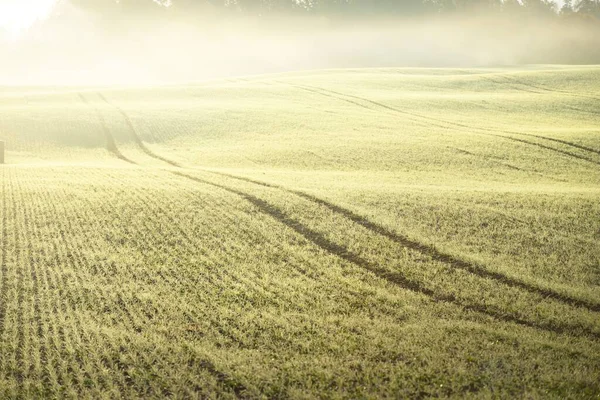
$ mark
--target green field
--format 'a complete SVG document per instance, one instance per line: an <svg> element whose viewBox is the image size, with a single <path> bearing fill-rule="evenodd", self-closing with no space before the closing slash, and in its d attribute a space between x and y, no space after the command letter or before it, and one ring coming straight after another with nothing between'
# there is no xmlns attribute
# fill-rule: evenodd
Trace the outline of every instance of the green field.
<svg viewBox="0 0 600 400"><path fill-rule="evenodd" d="M459 69L375 69L333 70L239 78L186 85L136 88L0 87L0 140L6 141L6 165L0 166L1 254L0 281L0 399L9 398L470 398L600 398L600 66L536 66L519 68Z"/></svg>

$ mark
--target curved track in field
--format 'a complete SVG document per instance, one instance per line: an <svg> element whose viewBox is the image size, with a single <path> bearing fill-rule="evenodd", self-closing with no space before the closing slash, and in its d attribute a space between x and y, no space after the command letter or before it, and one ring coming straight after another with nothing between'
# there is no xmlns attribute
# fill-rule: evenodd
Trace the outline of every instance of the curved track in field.
<svg viewBox="0 0 600 400"><path fill-rule="evenodd" d="M525 88L519 86L519 84L508 77L504 75L494 75L495 77L500 78L504 78L504 81L498 81L491 77L487 74L480 74L479 77L492 83L500 86L504 87L508 86L517 91L530 93L540 95L544 95L548 93L562 94L559 92L554 92L550 90L545 91L542 89L536 89L529 87L525 86ZM596 116L600 115L600 112L588 110L572 106L573 105L566 105L563 107L583 114L587 114ZM584 147L584 149L588 149L596 152L597 150L589 148ZM551 139L554 140L559 140L557 139Z"/></svg>
<svg viewBox="0 0 600 400"><path fill-rule="evenodd" d="M128 163L132 164L136 164L135 162L129 159L123 155L120 151L112 134L109 129L105 119L101 112L95 107L91 105L82 93L77 93L82 102L93 109L99 121L103 131L106 149L116 157Z"/></svg>
<svg viewBox="0 0 600 400"><path fill-rule="evenodd" d="M356 105L358 100L375 106L381 109L406 116L413 117L412 121L417 122L425 122L431 125L442 128L454 127L467 129L473 133L501 138L537 147L598 165L600 165L600 162L581 155L576 154L569 151L558 149L526 140L487 132L494 132L503 133L520 136L530 137L562 144L572 148L600 155L600 150L559 139L551 138L545 136L507 130L472 126L442 119L429 117L421 114L403 110L363 97L308 85L293 84L281 81L275 81L281 84L285 84L296 88L328 97L351 103ZM362 104L358 105L363 108L372 109Z"/></svg>
<svg viewBox="0 0 600 400"><path fill-rule="evenodd" d="M427 296L433 301L450 303L469 311L473 311L504 322L510 322L529 327L559 334L571 334L587 336L600 340L600 333L583 327L561 324L531 321L502 311L486 305L469 302L448 294L439 293L424 286L419 282L409 279L401 273L388 270L368 261L344 246L334 243L318 232L310 228L288 215L284 211L262 199L244 191L208 181L195 176L185 174L178 171L169 171L173 174L204 184L216 187L244 198L258 208L263 214L267 215L290 228L310 242L324 251L370 272L378 277L407 290ZM449 263L447 260L441 259L437 261ZM314 201L315 197L309 196L308 199ZM333 206L333 209L339 211L339 207ZM328 204L319 199L323 204ZM352 213L347 217L353 217Z"/></svg>
<svg viewBox="0 0 600 400"><path fill-rule="evenodd" d="M175 167L180 167L177 163L161 156L157 154L148 148L142 140L135 127L131 119L127 113L120 107L116 105L111 102L101 93L96 93L105 103L114 108L119 112L124 119L128 127L132 137L137 146L145 153L149 156L156 159Z"/></svg>
<svg viewBox="0 0 600 400"><path fill-rule="evenodd" d="M543 85L535 85L522 79L520 79L513 75L502 75L506 80L525 87L536 90L548 93L552 93L557 94L588 99L593 100L600 101L600 98L596 97L592 95L577 93L569 92L571 91L550 88Z"/></svg>
<svg viewBox="0 0 600 400"><path fill-rule="evenodd" d="M393 272L373 264L341 245L332 242L316 231L297 221L275 206L260 198L242 190L218 184L179 171L165 170L178 176L215 187L237 195L250 202L266 215L285 225L324 251L371 272L377 276L405 289L422 294L437 302L446 302L454 304L464 309L486 315L500 321L516 323L520 325L556 333L580 334L600 339L600 333L578 326L531 321L487 306L459 299L454 296L436 292L409 278L398 272ZM453 268L463 270L482 278L487 279L571 306L585 309L595 312L600 312L600 304L593 303L526 282L466 261L394 232L359 215L352 211L310 194L300 191L235 175L199 168L194 168L197 170L284 191L302 198L327 209L365 228L372 233L383 236L404 247L418 252ZM184 168L178 163L151 152L153 158L166 162L170 165ZM134 141L143 146L142 139Z"/></svg>
<svg viewBox="0 0 600 400"><path fill-rule="evenodd" d="M462 269L484 278L492 279L500 283L525 290L531 293L559 301L566 304L587 309L596 312L600 312L600 304L593 303L562 294L553 290L537 286L522 280L489 270L484 267L458 258L438 250L433 247L394 232L383 226L369 220L350 210L305 192L263 182L235 175L208 170L204 171L255 184L284 191L306 199L327 208L331 211L351 220L372 232L383 236L403 246L419 252L430 257L434 260L446 263L454 268Z"/></svg>

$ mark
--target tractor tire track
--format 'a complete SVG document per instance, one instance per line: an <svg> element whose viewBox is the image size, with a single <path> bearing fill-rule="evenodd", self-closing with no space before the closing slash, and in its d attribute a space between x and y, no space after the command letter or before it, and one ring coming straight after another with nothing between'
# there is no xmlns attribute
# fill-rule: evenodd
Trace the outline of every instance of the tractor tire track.
<svg viewBox="0 0 600 400"><path fill-rule="evenodd" d="M188 257L197 257L200 250L204 258L212 263L220 273L218 282L210 275L202 274L206 282L193 280L188 283L182 282L170 271L160 272L160 277L174 287L180 287L193 291L199 286L204 286L208 282L215 287L237 285L260 295L268 295L268 299L263 300L267 303L277 307L293 304L293 300L298 300L298 296L288 296L286 292L287 286L269 285L262 285L250 279L246 279L243 274L237 274L235 270L230 270L221 260L224 254L226 259L236 260L240 259L240 253L227 246L219 253L218 258L204 250L204 246L199 246L197 240L193 240L194 234L182 229L176 218L177 212L170 208L164 208L164 202L158 201L156 196L150 196L143 190L127 191L128 196L133 194L143 203L149 205L151 209L158 209L160 215L169 219L170 223L165 225L168 230L161 235L172 237L182 236L185 241L185 245L182 249ZM229 333L221 327L218 319L214 319L210 314L196 314L190 319L190 323L194 323L198 320L210 321L220 334L241 348L247 348L252 347L233 333ZM220 215L219 218L225 218L229 223L225 226L237 228L226 229L225 236L242 236L249 244L255 240L248 228L240 225L240 220L228 215ZM148 219L144 219L142 229L149 232L159 232L159 226L148 223ZM207 203L194 203L199 208L207 208ZM250 297L244 300L255 304ZM186 196L190 199L196 200L196 196ZM204 222L211 226L212 219ZM210 209L215 209L214 204L210 203ZM217 236L218 232L214 232L209 236ZM234 207L231 203L225 207ZM273 286L277 286L277 290L273 290ZM220 204L216 208L225 206ZM193 251L188 249L198 249ZM297 266L292 266L297 270ZM228 277L228 281L223 280ZM144 243L143 247L147 247Z"/></svg>
<svg viewBox="0 0 600 400"><path fill-rule="evenodd" d="M195 257L200 256L211 262L222 269L223 275L231 280L229 284L233 283L248 287L258 291L259 286L255 282L250 283L242 280L234 273L230 272L214 255L209 253L195 241L193 233L189 233L181 227L176 217L176 213L170 208L167 208L153 196L149 196L145 191L136 189L131 192L124 193L124 194L133 195L143 203L156 210L162 216L167 218L170 223L165 226L167 236L176 237L181 236L184 240L186 255L190 257ZM149 232L157 232L160 227L149 223L146 219L140 222L145 230ZM216 282L211 276L204 274L203 277L215 287L219 287L221 282ZM228 216L221 216L230 220L229 227L235 226L238 221ZM236 257L231 249L228 248L223 251L227 256ZM200 204L200 208L207 208L207 204ZM232 229L231 234L238 232L238 229ZM173 282L180 284L176 278ZM202 318L210 318L206 314ZM187 249L198 249L195 251L191 251ZM280 305L276 301L273 305ZM163 278L169 280L164 274ZM213 204L209 209L214 209ZM244 229L243 232L247 233L248 231ZM198 285L203 284L198 281ZM264 288L268 293L268 288ZM152 245L148 242L148 246Z"/></svg>
<svg viewBox="0 0 600 400"><path fill-rule="evenodd" d="M203 171L245 181L267 187L275 188L293 194L317 204L324 206L330 210L351 220L372 232L383 236L405 247L412 249L457 269L461 269L483 278L491 279L503 284L516 288L573 306L600 313L600 305L585 300L579 299L508 276L460 259L440 251L432 247L395 233L349 210L312 195L299 191L286 188L233 175L202 169ZM269 209L270 205L262 200L245 192L223 186L222 188L244 198L257 206L261 210L292 227L303 226L296 222L292 223L282 214ZM320 247L331 250L332 253L347 254L345 248L331 242L305 226L306 230L296 231L306 238L319 238ZM538 146L577 157L582 157L577 155L536 143L529 142L522 139L513 138L497 135L492 135ZM422 288L419 283L400 280L397 280L408 288L424 293L430 289ZM175 171L168 171L174 174L214 186L221 186ZM368 100L367 101L393 111L399 111L392 107ZM481 306L475 305L464 305L469 309L482 311ZM510 317L524 325L536 323L519 319L515 317ZM367 261L362 259L359 264L366 265ZM374 269L384 276L383 272L377 267ZM590 332L595 336L600 337L598 333Z"/></svg>
<svg viewBox="0 0 600 400"><path fill-rule="evenodd" d="M536 322L524 319L481 304L474 304L459 299L452 295L437 293L418 282L410 279L398 272L393 272L372 263L351 251L347 248L332 242L321 234L313 230L287 215L285 212L264 200L244 191L207 181L203 179L176 171L170 171L172 174L221 189L239 196L251 203L264 214L285 225L325 252L338 257L358 267L369 271L378 277L404 289L424 295L435 302L451 303L463 309L479 313L503 322L510 322L536 329L561 334L572 334L592 337L600 340L600 332L596 332L585 327L543 322ZM348 217L355 217L354 213L349 213ZM358 221L363 221L359 216ZM307 195L309 199L314 197ZM371 222L366 224L372 226Z"/></svg>
<svg viewBox="0 0 600 400"><path fill-rule="evenodd" d="M502 75L506 80L511 81L519 85L538 90L548 93L552 93L571 96L573 97L584 98L593 100L600 101L600 98L590 95L575 93L566 90L554 89L546 87L542 85L535 85L531 83L527 82L512 75Z"/></svg>
<svg viewBox="0 0 600 400"><path fill-rule="evenodd" d="M343 101L356 106L372 111L374 111L374 109L358 102L349 99L343 98L330 94L325 93L318 90L317 88L299 85L295 85L287 83L280 81L275 81L275 82L287 84L287 85L313 93L315 93L327 97Z"/></svg>
<svg viewBox="0 0 600 400"><path fill-rule="evenodd" d="M526 144L561 154L577 159L598 165L600 165L600 161L595 161L580 155L567 151L558 149L551 147L538 143L532 142L522 139L517 138L491 134L485 134L481 133L482 135L486 135L491 136L502 138L512 141Z"/></svg>
<svg viewBox="0 0 600 400"><path fill-rule="evenodd" d="M535 94L543 94L542 92L535 90L519 88L515 86L511 82L503 81L505 82L495 80L488 75L484 74L482 74L477 77L490 82L497 85L504 87L508 86L508 87L517 91L530 93ZM494 75L498 77L500 76L496 75Z"/></svg>
<svg viewBox="0 0 600 400"><path fill-rule="evenodd" d="M541 90L543 89L535 90L519 87L517 82L512 81L506 76L495 75L499 78L505 78L505 81L497 81L493 79L487 75L483 74L480 76L482 80L483 79L503 87L507 86L517 91L521 92L525 92L540 95L544 95L548 93ZM600 115L600 113L593 111L583 109L569 105L565 105L564 107L571 110L581 113L595 116ZM593 152L597 152L597 149L586 148L584 147L585 150L590 150ZM550 138L546 138L549 140L554 140ZM562 144L565 141L561 141Z"/></svg>
<svg viewBox="0 0 600 400"><path fill-rule="evenodd" d="M163 160L176 167L183 168L182 166L176 163L170 161L159 155L153 154L157 159ZM299 268L295 268L298 272L306 276L311 279L314 279L307 271ZM179 233L183 234L187 242L192 243L191 238L182 231L180 229ZM164 215L169 215L169 219L174 224L171 226L177 226L175 219L168 213L165 212ZM143 142L139 137L135 141L140 147L143 151ZM244 344L230 337L231 340L236 343L242 347L244 346ZM99 97L101 97L106 103L110 104L106 98L102 94L98 93ZM131 132L135 135L136 133L134 128L131 126ZM240 279L232 275L230 276L233 280ZM238 223L237 221L231 220L232 224ZM234 231L239 234L241 232L238 230ZM126 114L123 113L124 117L128 118ZM270 291L265 288L266 292L271 292ZM360 105L361 104L352 102L354 104ZM249 233L244 230L244 233L248 234ZM274 304L278 304L275 301ZM212 260L216 262L218 261Z"/></svg>
<svg viewBox="0 0 600 400"><path fill-rule="evenodd" d="M401 245L426 255L437 261L443 262L457 269L462 269L480 277L494 280L505 285L521 289L533 294L558 301L562 303L600 313L600 304L594 303L562 294L553 290L537 286L529 283L486 268L455 257L440 251L431 246L412 240L405 236L398 234L359 215L350 210L304 192L233 175L202 169L203 171L267 187L274 188L291 193L325 207L332 211L349 219L374 233L381 235ZM540 144L526 141L522 139L513 138L497 135L492 135L536 146L590 161L578 155L556 149ZM383 105L383 107L395 110L394 108Z"/></svg>
<svg viewBox="0 0 600 400"><path fill-rule="evenodd" d="M504 133L523 136L534 137L539 139L551 141L559 143L582 150L594 153L600 155L600 150L559 139L551 138L544 136L508 130L493 128L477 127L436 118L429 117L416 113L407 112L366 98L342 93L315 87L315 89L320 89L327 92L342 96L345 96L362 100L396 112L414 116L421 118L424 120L430 120L472 130L474 129L483 131ZM528 144L532 142L524 142ZM562 153L565 154L572 154L570 153Z"/></svg>
<svg viewBox="0 0 600 400"><path fill-rule="evenodd" d="M142 140L135 127L131 119L127 113L120 107L110 102L103 94L98 92L97 95L107 104L115 109L121 114L125 121L128 127L132 137L137 146L146 154L151 157L166 163L172 166L177 167L181 167L178 163L161 156L157 154L148 148Z"/></svg>
<svg viewBox="0 0 600 400"><path fill-rule="evenodd" d="M508 168L512 170L518 171L539 176L543 178L552 180L558 182L567 183L568 181L544 174L536 170L523 168L507 163L501 161L495 157L487 157L483 155L474 153L457 147L451 146L445 146L449 149L451 149L461 154L487 161L494 164Z"/></svg>
<svg viewBox="0 0 600 400"><path fill-rule="evenodd" d="M512 88L518 91L526 92L540 95L544 95L550 93L563 94L563 93L541 87L533 86L526 85L523 81L516 80L516 78L512 78L505 75L497 75L498 78L504 78L504 81L499 82L494 80L488 76L482 74L482 78L498 85L504 86L508 85ZM600 115L600 113L596 111L587 110L576 107L569 105L565 105L565 108L582 113L596 116ZM570 92L565 92L564 94L568 94ZM527 88L520 87L518 86L524 86Z"/></svg>
<svg viewBox="0 0 600 400"><path fill-rule="evenodd" d="M112 154L119 159L128 163L132 164L136 164L135 162L129 159L122 154L118 148L116 142L109 129L104 117L98 108L91 105L82 93L77 93L82 102L90 107L94 110L102 128L104 135L106 149Z"/></svg>
<svg viewBox="0 0 600 400"><path fill-rule="evenodd" d="M313 86L292 84L281 81L274 81L285 84L299 89L306 90L323 95L327 97L333 97L346 102L350 101L346 97L362 101L395 113L416 118L419 120L410 119L415 122L437 122L433 125L447 130L449 126L460 128L467 129L473 133L496 137L508 140L516 140L516 138L490 133L476 132L478 131L503 133L521 136L533 137L538 139L550 141L558 143L581 150L600 155L600 150L559 139L551 138L545 136L507 130L492 128L477 127L437 118L430 117L417 113L406 111L366 98ZM534 142L527 141L519 138L518 142L535 146L595 164L600 166L600 161L596 161L574 153L539 144ZM366 107L368 109L373 110L372 108ZM362 104L361 107L366 108ZM439 125L440 123L447 125Z"/></svg>
<svg viewBox="0 0 600 400"><path fill-rule="evenodd" d="M492 271L484 267L458 258L430 246L394 232L350 210L310 194L297 190L289 189L281 186L255 180L235 175L209 170L202 171L266 187L280 190L300 197L322 206L337 214L342 216L362 226L373 233L383 236L402 246L428 256L436 261L442 262L452 267L464 270L478 276L496 281L505 285L521 289L533 294L539 295L545 298L552 299L576 307L588 309L589 311L600 312L600 304L590 302L585 300L579 299L511 277L501 273Z"/></svg>

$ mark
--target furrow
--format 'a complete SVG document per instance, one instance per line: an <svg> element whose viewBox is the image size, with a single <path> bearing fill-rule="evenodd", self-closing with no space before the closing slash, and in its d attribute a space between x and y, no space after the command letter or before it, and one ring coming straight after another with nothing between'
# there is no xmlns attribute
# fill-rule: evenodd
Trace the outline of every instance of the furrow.
<svg viewBox="0 0 600 400"><path fill-rule="evenodd" d="M83 383L80 382L81 389L98 383L95 374L100 374L101 392L112 390L112 383L109 376L101 373L102 369L99 359L95 353L84 353L83 349L98 342L98 336L91 336L84 327L85 323L82 319L80 307L89 307L91 301L80 293L85 286L86 277L82 276L84 266L89 270L89 260L80 257L78 252L73 250L85 247L84 243L72 243L73 238L78 238L82 236L81 227L75 224L79 221L88 220L94 216L82 216L80 207L73 207L67 210L63 199L67 198L69 193L64 185L61 192L51 191L50 204L52 205L53 215L58 216L55 222L46 221L47 226L53 226L58 232L51 232L52 236L60 239L59 243L52 241L53 248L60 260L60 264L68 266L72 271L73 276L77 283L76 287L67 280L67 274L62 274L62 287L71 288L75 287L79 289L70 292L68 308L69 312L65 324L72 329L69 340L75 352L70 359L72 364L76 366L84 377ZM67 238L64 232L81 232L77 235ZM91 357L95 359L91 361L87 360ZM67 308L63 306L65 313ZM60 224L55 223L60 220Z"/></svg>
<svg viewBox="0 0 600 400"><path fill-rule="evenodd" d="M84 267L89 270L89 263L85 257L77 250L80 246L76 246L74 250L69 250L67 260L73 260L73 263L67 262L74 270L79 287L85 287L84 279L81 275L80 270ZM127 326L129 330L139 332L139 324L136 322L137 318L132 314L130 309L122 302L122 288L116 292L117 303L124 307L120 308L127 320ZM115 360L109 365L116 370L121 372L123 380L119 384L120 388L119 392L123 395L126 395L129 389L132 389L132 382L125 369L118 365L114 364ZM68 215L65 209L61 208L60 212L55 208L56 213L63 216L62 221L68 221L69 227L69 232L76 228L71 225L72 216ZM95 336L93 341L102 343L104 341L106 345L111 346L116 355L119 353L118 348L108 340L101 339L101 336ZM108 298L112 297L107 293L97 290L95 285L93 291L95 291L97 299ZM77 219L81 221L95 219L87 216L82 219L79 213L79 207L74 208ZM94 363L97 370L102 370L102 358L100 355ZM97 248L98 240L89 240L87 244L93 243L91 248ZM106 376L102 378L109 387L112 387L112 383ZM67 238L64 237L64 230L61 229L62 242L67 244ZM82 329L80 320L76 318L76 326L80 329ZM82 360L73 360L72 362L80 363ZM82 369L86 369L86 365L82 365ZM100 325L100 321L94 321ZM88 301L87 305L90 305Z"/></svg>
<svg viewBox="0 0 600 400"><path fill-rule="evenodd" d="M86 258L81 255L79 251L70 254L69 260L72 260L72 268L74 268L76 279L80 288L85 288L90 287L89 283L91 283L88 275L84 275L86 271L93 271L97 269L92 266ZM106 293L98 289L97 285L91 285L92 289L89 291L95 294L94 299L90 299L89 296L80 296L82 306L89 310L106 307L103 299L108 298ZM110 346L110 342L97 333L89 333L83 327L85 322L80 315L74 320L78 328L83 334L89 344L97 343L101 346ZM111 392L117 391L121 395L127 394L126 383L127 377L121 375L116 383L114 381L114 375L108 375L104 373L102 379ZM103 371L104 368L114 371L119 371L112 362L107 364L102 354L98 354L94 348L94 367L96 371ZM75 217L77 221L87 221L94 220L95 216L90 215L82 212L83 207L73 207ZM90 237L86 237L87 246L92 242L92 250L97 248L97 240ZM94 312L89 315L97 325L101 326L102 322L97 319ZM99 300L103 302L100 304L92 303ZM71 218L65 215L67 221L71 221ZM83 248L83 242L76 249ZM91 208L86 207L85 210L91 210ZM107 350L101 347L100 351ZM74 229L71 225L68 229ZM118 385L115 390L114 384Z"/></svg>
<svg viewBox="0 0 600 400"><path fill-rule="evenodd" d="M122 308L124 308L125 315L129 321L129 328L133 330L139 331L139 328L148 323L152 323L152 320L147 317L149 316L140 316L141 319L139 323L135 322L138 318L127 306L122 297L121 297L119 302ZM231 378L226 382L222 380L222 376L229 376L222 372L217 375L214 374L215 368L206 371L210 372L220 382L226 386L231 386L230 382L234 380ZM174 276L170 275L166 282L177 283L180 281ZM213 365L210 361L206 360L205 361L204 365ZM211 318L211 315L202 315L201 318ZM150 229L147 230L150 232L154 232L155 225ZM243 387L242 383L237 383L235 387ZM119 290L118 296L123 296L123 292ZM144 218L144 223L152 219ZM123 365L118 369L124 370ZM131 195L130 190L126 194ZM109 209L104 211L110 213ZM143 245L147 247L148 243ZM98 233L100 230L96 230Z"/></svg>
<svg viewBox="0 0 600 400"><path fill-rule="evenodd" d="M117 158L131 164L136 164L135 162L129 159L122 154L119 149L113 136L112 135L104 117L98 108L92 105L85 97L82 93L77 93L82 102L87 105L93 109L96 115L101 126L103 132L107 150Z"/></svg>
<svg viewBox="0 0 600 400"><path fill-rule="evenodd" d="M35 218L39 218L43 213L40 206L40 201L33 196L30 196L22 203L26 220L30 221L29 232L29 236L33 238L28 247L29 257L28 258L32 291L30 298L33 306L33 313L31 323L32 327L31 336L36 344L36 348L29 351L34 360L29 369L28 376L32 375L36 385L38 385L37 391L39 395L50 396L50 387L57 382L51 382L50 374L47 373L48 359L47 334L48 334L47 317L42 311L49 309L45 303L47 293L47 288L42 288L42 284L43 277L40 270L40 264L45 263L41 256L37 254L31 249L32 243L36 243L40 244L45 242L38 232ZM29 207L35 207L35 211L31 213Z"/></svg>
<svg viewBox="0 0 600 400"><path fill-rule="evenodd" d="M600 155L600 150L595 149L560 139L549 138L544 136L494 128L476 127L464 124L426 116L416 113L406 111L375 101L362 97L338 92L322 88L304 85L297 85L287 84L294 87L309 88L313 88L315 93L330 94L337 95L339 100L347 101L344 97L348 97L366 102L396 113L416 117L431 123L432 121L455 127L467 129L476 134L485 134L473 131L496 132L522 136L533 137L558 143L571 147L590 152ZM564 150L557 149L521 139L518 139L502 135L491 134L486 135L516 141L522 143L532 145L551 151L565 155L598 165L600 165L600 161L596 161ZM449 126L436 125L435 126L446 129Z"/></svg>
<svg viewBox="0 0 600 400"><path fill-rule="evenodd" d="M186 312L186 317L191 315L190 323L194 322L194 320L209 320L216 328L219 333L225 337L231 340L232 343L236 343L241 348L249 348L247 341L243 339L243 335L238 337L236 326L231 325L232 321L224 326L230 326L234 328L231 332L227 331L223 331L220 327L222 323L217 319L215 320L212 315L199 315L192 309L188 309ZM180 287L184 287L187 289L191 289L191 292L195 292L198 286L193 284L193 282L181 281L171 278L170 273L160 275L162 280L169 283L169 286L173 288ZM235 282L239 282L239 286L244 288L244 291L248 290L261 292L264 290L252 280L248 280L243 278L236 278L237 274L235 269L229 273L234 275ZM234 252L229 255L224 255L221 259L234 260L239 258L241 255ZM198 247L197 243L191 242L183 247L186 249ZM156 232L156 227L149 226L146 228L141 228L147 231ZM161 233L160 236L165 236L173 237L175 234L168 232ZM280 303L286 306L286 308L290 308L289 305L280 300L273 303L276 304ZM138 192L138 189L132 191L130 186L129 194ZM237 232L232 229L231 234L237 236ZM219 228L219 232L215 232L215 235L224 233ZM208 298L202 302L210 302L210 298ZM157 196L150 196L154 199L157 199ZM143 218L144 222L149 218ZM232 287L230 283L227 287ZM257 346L251 346L251 348L255 348ZM155 208L152 205L150 209ZM169 226L172 224L167 224L165 225ZM228 246L224 246L223 247L228 248ZM237 287L238 283L235 284Z"/></svg>
<svg viewBox="0 0 600 400"><path fill-rule="evenodd" d="M557 292L547 288L540 287L498 272L491 271L484 267L462 260L438 250L430 246L412 240L407 237L394 233L386 228L370 221L349 210L333 204L324 200L300 191L286 189L286 188L228 174L221 174L231 178L238 179L268 187L276 188L294 194L321 205L353 221L375 233L386 237L403 246L420 252L429 256L433 259L448 264L453 267L464 270L484 278L492 279L509 286L516 287L541 296L559 301L573 306L585 308L591 311L600 312L600 304L593 303ZM515 138L507 138L515 141L528 143L563 153L564 151ZM579 158L580 156L567 153Z"/></svg>
<svg viewBox="0 0 600 400"><path fill-rule="evenodd" d="M525 281L497 272L491 271L485 267L456 257L430 246L394 232L350 210L313 195L297 190L289 189L284 187L226 173L207 170L202 170L218 175L279 190L296 195L317 204L325 207L331 211L348 219L362 226L375 234L383 236L405 247L419 252L430 257L434 260L442 262L455 268L464 270L481 277L494 280L505 285L517 288L573 306L590 310L588 311L600 312L600 304L577 298L529 283Z"/></svg>
<svg viewBox="0 0 600 400"><path fill-rule="evenodd" d="M149 156L156 159L175 167L181 167L178 163L161 156L150 150L141 139L131 119L127 113L120 107L110 102L103 94L98 92L97 95L108 105L116 109L121 115L124 119L128 127L132 137L137 146L145 153Z"/></svg>
<svg viewBox="0 0 600 400"><path fill-rule="evenodd" d="M421 283L409 279L399 272L393 272L365 260L345 247L332 242L319 233L288 216L283 211L261 199L248 193L226 186L206 181L200 178L188 175L175 171L170 172L176 175L181 176L200 183L208 184L237 195L245 199L254 205L264 214L287 226L324 251L341 258L361 268L368 270L377 276L407 290L422 294L437 302L445 302L454 304L464 309L475 311L501 321L508 322L513 322L521 325L559 334L567 333L593 337L599 340L600 334L583 327L575 327L564 325L537 322L525 320L519 317L496 310L489 306L477 304L472 304L449 295L437 293L425 287Z"/></svg>
<svg viewBox="0 0 600 400"><path fill-rule="evenodd" d="M231 271L222 264L222 258L218 258L206 252L197 242L193 237L193 233L188 232L180 223L172 209L164 206L165 202L157 201L156 196L149 196L144 190L136 190L132 193L144 204L151 205L151 209L157 210L158 214L162 217L166 217L169 223L164 226L169 230L166 233L171 237L182 236L186 244L183 248L187 249L192 248L201 249L202 256L216 265L220 266L223 276L229 276L233 281L243 286L249 286L253 288L258 288L257 284L246 280L235 271ZM218 220L212 221L204 221L205 225L211 229L213 233L212 236L222 235L226 237L240 236L240 232L249 244L252 242L255 232L250 231L247 227L239 225L239 221L235 219L233 215L227 214L220 214ZM185 200L189 200L198 207L205 209L209 206L212 214L217 215L214 204L196 203L196 197L186 192L180 199ZM149 221L155 221L151 218L149 219L144 219L144 230L150 232L155 232L160 226L151 225ZM232 258L235 259L240 256L228 246L222 252L228 259ZM271 292L265 287L260 287L261 290L272 294L272 300L277 297L275 293ZM197 254L187 251L188 256L197 256ZM273 304L278 305L280 301L274 301ZM219 205L219 209L228 208ZM236 246L237 242L232 244Z"/></svg>
<svg viewBox="0 0 600 400"><path fill-rule="evenodd" d="M1 216L2 224L1 232L2 236L2 248L0 249L2 253L0 261L0 272L1 276L0 279L0 337L4 329L4 325L6 314L7 299L6 299L8 275L8 259L7 255L9 246L8 239L8 206L7 193L8 191L7 184L9 177L8 167L2 167L2 218ZM0 365L0 370L2 370L1 363Z"/></svg>
<svg viewBox="0 0 600 400"><path fill-rule="evenodd" d="M13 375L16 370L15 363L15 355L16 351L14 338L15 334L14 330L15 316L18 311L15 307L15 299L17 295L14 283L16 279L14 275L15 266L19 263L15 258L18 253L18 239L15 207L16 201L15 196L13 170L2 166L3 176L2 188L3 192L3 214L2 218L3 226L2 287L0 294L0 374L3 378L4 387L0 387L0 396L5 398L16 397L18 392ZM10 241L8 237L9 233L8 223L11 222Z"/></svg>
<svg viewBox="0 0 600 400"><path fill-rule="evenodd" d="M56 390L61 389L63 393L56 393L63 396L76 392L73 386L77 385L75 378L69 370L70 366L69 362L65 360L63 353L66 346L66 338L64 330L64 312L63 308L64 300L64 283L60 281L57 276L60 272L61 263L60 260L60 250L55 248L53 254L56 259L56 266L59 272L48 271L49 275L50 284L53 290L52 296L53 302L49 304L49 310L52 317L52 330L50 336L52 339L51 351L55 354L53 368L57 375L57 383ZM29 220L27 216L28 212L28 205L34 204L40 200L34 195L29 193L26 187L22 186L18 190L22 197L28 192L27 198L23 197L20 203L24 214L24 219ZM36 219L31 219L32 222L28 236L35 236L35 227ZM46 196L41 202L51 205Z"/></svg>
<svg viewBox="0 0 600 400"><path fill-rule="evenodd" d="M440 251L430 246L411 240L407 237L395 233L358 215L351 211L324 200L300 191L290 190L285 188L231 175L225 174L227 176L236 179L242 179L252 183L275 188L292 193L323 206L345 217L377 234L384 236L403 246L420 252L429 256L433 259L448 264L453 267L464 270L484 278L492 279L509 286L514 287L568 304L578 307L586 308L591 311L600 312L600 305L559 293L550 289L540 287L498 272L491 271L484 267L462 260ZM507 138L509 139L530 144L580 158L580 156L571 153L515 138Z"/></svg>
<svg viewBox="0 0 600 400"><path fill-rule="evenodd" d="M554 93L562 95L566 95L574 97L584 98L594 100L600 101L600 98L589 95L579 93L575 93L564 90L556 89L552 89L547 87L530 83L511 75L512 76L506 75L502 75L506 80L530 88L543 91L543 92Z"/></svg>
<svg viewBox="0 0 600 400"><path fill-rule="evenodd" d="M25 326L26 314L24 298L26 290L26 281L24 272L27 267L27 251L30 245L30 239L25 215L22 207L16 206L24 204L21 185L22 177L18 176L13 179L13 187L12 187L14 198L13 208L13 213L15 220L15 253L16 288L17 308L15 311L17 322L15 328L16 341L14 355L14 376L18 384L17 393L23 393L23 383L24 379L23 372L26 368L25 363L25 357L27 353L25 348L26 333L29 333Z"/></svg>
<svg viewBox="0 0 600 400"><path fill-rule="evenodd" d="M123 116L127 122L135 142L141 150L147 153L148 155L166 162L173 166L180 167L178 164L171 161L163 157L151 152L145 145L137 133L134 126L129 117L121 108L111 103L100 93L97 95L106 103L116 108ZM177 221L171 216L170 218L173 223L173 226L177 226ZM188 236L186 240L190 240Z"/></svg>
<svg viewBox="0 0 600 400"><path fill-rule="evenodd" d="M189 249L202 249L181 226L171 213L171 210L164 209L163 203L157 201L155 196L147 196L143 190L133 190L133 196L138 198L143 204L151 205L150 209L157 209L162 217L168 217L170 223L166 224L169 230L164 234L169 237L183 236L186 245L180 248L188 258L195 257L199 255ZM218 258L208 253L203 250L202 256L213 265L218 268L218 274L221 279L217 282L209 275L204 274L204 279L216 287L229 286L233 284L237 286L243 287L247 290L255 291L259 292L264 290L256 282L247 280L239 275L235 270L231 271L222 261L223 257ZM163 270L160 273L163 280L173 286L183 286L195 290L194 282L185 285L171 273ZM233 342L243 347L245 345L230 334L219 328L219 321L215 319L210 315L196 315L201 320L210 320L217 328L219 332ZM157 219L149 218L145 218L140 222L144 225L138 229L149 232L160 232L162 225L156 225L152 223ZM227 247L223 253L227 259L240 257ZM214 231L213 237L224 233L219 229ZM279 305L280 301L274 301L271 295L271 300L275 305ZM144 243L139 243L142 248L150 245ZM218 226L221 221L215 221L215 226ZM232 230L230 234L235 235L238 233ZM230 279L229 283L224 281L225 278ZM203 269L196 271L196 274L200 273ZM127 194L132 195L131 190ZM205 301L209 301L208 297Z"/></svg>

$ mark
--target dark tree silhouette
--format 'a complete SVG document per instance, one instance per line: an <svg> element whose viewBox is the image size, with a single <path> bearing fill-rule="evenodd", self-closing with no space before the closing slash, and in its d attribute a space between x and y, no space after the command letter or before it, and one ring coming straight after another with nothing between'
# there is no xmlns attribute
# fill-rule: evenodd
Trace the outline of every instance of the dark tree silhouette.
<svg viewBox="0 0 600 400"><path fill-rule="evenodd" d="M313 15L342 16L362 16L366 17L376 15L388 16L449 13L484 12L495 14L506 13L533 16L555 16L576 14L600 18L600 0L567 0L559 10L553 0L117 0L65 0L79 8L113 17L120 14L137 13L160 13L169 10L190 13L209 8L244 14L261 16L271 13L289 13Z"/></svg>

